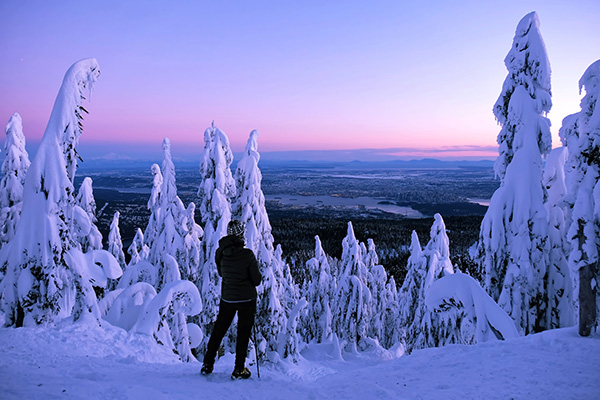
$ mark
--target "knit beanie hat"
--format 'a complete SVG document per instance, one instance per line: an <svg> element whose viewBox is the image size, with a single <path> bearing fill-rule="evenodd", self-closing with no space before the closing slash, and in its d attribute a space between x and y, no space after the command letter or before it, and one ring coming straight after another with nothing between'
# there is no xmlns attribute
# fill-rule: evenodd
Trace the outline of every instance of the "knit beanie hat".
<svg viewBox="0 0 600 400"><path fill-rule="evenodd" d="M240 221L236 220L232 220L228 223L227 230L227 234L230 235L236 236L240 238L244 238L244 226Z"/></svg>

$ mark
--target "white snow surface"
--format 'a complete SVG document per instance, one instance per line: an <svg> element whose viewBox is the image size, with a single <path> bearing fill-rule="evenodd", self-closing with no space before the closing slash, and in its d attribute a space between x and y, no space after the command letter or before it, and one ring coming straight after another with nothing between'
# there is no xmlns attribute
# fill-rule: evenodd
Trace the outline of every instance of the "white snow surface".
<svg viewBox="0 0 600 400"><path fill-rule="evenodd" d="M183 363L148 336L130 333L106 323L101 327L78 323L54 327L0 328L0 398L5 399L178 399L198 398L211 399L462 399L588 399L600 397L600 335L581 339L574 328L564 328L518 338L475 345L456 345L414 351L411 355L390 359L390 355L369 352L343 353L344 360L334 360L332 343L312 345L305 349L298 364L283 361L261 365L261 377L257 379L255 366L250 366L253 376L247 381L231 381L230 376L233 365L233 355L227 355L216 362L214 373L206 377L199 374L201 364L197 362Z"/></svg>

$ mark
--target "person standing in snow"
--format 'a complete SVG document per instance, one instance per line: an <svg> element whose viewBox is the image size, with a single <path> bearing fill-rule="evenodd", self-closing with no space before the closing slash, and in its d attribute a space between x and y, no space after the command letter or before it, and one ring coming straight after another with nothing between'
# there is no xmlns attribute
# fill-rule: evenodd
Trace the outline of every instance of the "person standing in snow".
<svg viewBox="0 0 600 400"><path fill-rule="evenodd" d="M251 374L245 364L249 340L255 317L257 294L256 288L260 283L262 279L256 258L252 250L245 248L244 235L244 226L240 221L231 220L227 228L227 235L221 239L215 257L218 273L222 277L221 298L218 315L204 357L201 373L205 375L212 373L216 355L222 340L231 324L236 313L238 314L238 328L236 344L236 355L234 371L231 376L232 379L248 379Z"/></svg>

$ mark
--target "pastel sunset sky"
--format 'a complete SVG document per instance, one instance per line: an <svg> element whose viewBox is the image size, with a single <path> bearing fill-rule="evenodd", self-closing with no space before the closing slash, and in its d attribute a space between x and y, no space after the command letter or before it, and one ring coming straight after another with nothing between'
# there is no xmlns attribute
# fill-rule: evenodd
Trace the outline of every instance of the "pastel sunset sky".
<svg viewBox="0 0 600 400"><path fill-rule="evenodd" d="M497 157L496 139L499 129L491 110L507 74L503 61L509 51L518 21L530 11L537 11L552 70L553 107L550 115L555 148L559 144L557 132L565 116L579 110L578 80L588 66L600 57L600 1L245 1L48 1L6 0L0 1L0 121L6 123L14 111L21 114L28 143L41 139L64 73L74 61L95 56L102 71L91 100L81 145L99 151L131 154L152 148L159 154L163 137L170 137L175 152L201 154L204 130L213 122L228 135L234 152L242 150L252 128L260 130L259 151L381 149L382 154L406 157Z"/></svg>

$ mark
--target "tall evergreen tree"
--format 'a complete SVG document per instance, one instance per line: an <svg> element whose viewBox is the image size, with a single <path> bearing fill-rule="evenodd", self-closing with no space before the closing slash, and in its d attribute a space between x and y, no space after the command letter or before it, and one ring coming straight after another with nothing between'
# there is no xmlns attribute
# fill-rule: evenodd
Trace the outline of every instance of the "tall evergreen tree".
<svg viewBox="0 0 600 400"><path fill-rule="evenodd" d="M200 267L197 285L199 289L203 305L203 311L199 316L199 325L203 330L204 338L199 350L204 351L218 312L218 307L220 296L220 281L215 262L215 256L219 240L226 235L227 225L231 219L231 207L230 200L235 194L235 182L232 176L230 167L233 160L233 154L230 148L227 136L213 124L204 132L204 149L200 165L201 184L198 190L200 201L199 208L204 228L201 250L201 258L204 263Z"/></svg>
<svg viewBox="0 0 600 400"><path fill-rule="evenodd" d="M409 353L412 349L415 341L418 336L420 327L420 318L419 309L422 305L425 297L424 290L424 285L427 272L427 259L423 256L423 251L416 232L412 230L410 250L410 255L408 259L407 272L401 288L399 292L399 323L403 330L403 338L406 344L406 348Z"/></svg>
<svg viewBox="0 0 600 400"><path fill-rule="evenodd" d="M440 278L454 273L454 269L450 261L449 242L442 217L436 213L430 233L430 240L423 250L421 249L416 232L412 234L411 253L409 260L409 270L400 292L400 321L405 330L404 338L407 352L421 348L441 346L447 344L460 342L460 330L461 314L459 310L454 309L442 314L435 313L426 307L425 298L427 290L434 282Z"/></svg>
<svg viewBox="0 0 600 400"><path fill-rule="evenodd" d="M159 211L161 203L163 180L161 170L158 164L152 164L151 168L151 172L153 176L153 184L150 197L147 204L147 207L150 212L149 220L143 236L144 244L148 250L148 258L150 249L154 246L154 242L158 239L158 234L160 213Z"/></svg>
<svg viewBox="0 0 600 400"><path fill-rule="evenodd" d="M328 258L323 249L320 241L319 236L315 236L315 252L314 257L307 261L306 266L308 270L308 274L303 292L303 296L308 303L305 314L302 319L302 331L306 342L313 342L320 343L329 338L332 333L332 315L335 308L335 298L336 284L335 277L332 276Z"/></svg>
<svg viewBox="0 0 600 400"><path fill-rule="evenodd" d="M164 138L162 146L163 150L162 179L159 196L153 206L151 219L147 230L156 236L149 247L148 261L157 267L159 272L159 284L158 291L171 280L167 276L182 278L194 275L191 271L197 271L198 265L183 265L186 260L184 241L186 234L185 228L187 216L185 207L177 194L175 171L171 156L171 147L169 138ZM179 275L169 271L172 266L172 260L164 258L169 254L174 260L180 270ZM155 227L149 226L151 222ZM158 190L153 187L153 192Z"/></svg>
<svg viewBox="0 0 600 400"><path fill-rule="evenodd" d="M600 189L600 113L597 104L600 94L600 59L590 65L583 75L579 82L580 91L585 88L586 95L581 99L581 112L565 118L560 134L564 144L568 147L569 153L567 181L573 207L567 236L571 243L571 250L568 261L572 271L579 275L579 334L587 337L599 323L600 294L596 283L600 281Z"/></svg>
<svg viewBox="0 0 600 400"><path fill-rule="evenodd" d="M372 310L372 296L368 286L368 271L363 261L364 260L360 244L355 236L352 223L348 222L347 234L342 243L342 254L340 275L338 279L337 308L334 318L337 336L346 341L349 346L361 348L365 345L364 339L368 336Z"/></svg>
<svg viewBox="0 0 600 400"><path fill-rule="evenodd" d="M30 165L29 157L25 147L25 137L23 133L22 120L19 114L15 112L6 126L6 139L4 145L5 157L1 169L3 176L0 182L0 244L8 242L13 236L18 222L20 218L21 212L23 193L23 188L27 171Z"/></svg>
<svg viewBox="0 0 600 400"><path fill-rule="evenodd" d="M265 199L261 187L262 175L258 165L260 158L257 141L258 137L258 130L253 130L250 134L245 150L237 165L234 176L236 185L236 195L232 205L233 208L232 213L235 218L243 222L246 228L245 234L246 242L246 246L255 253L263 269L266 263L260 258L264 256L260 250L261 244L263 244L267 252L273 254L274 250L274 241L271 227L265 207Z"/></svg>
<svg viewBox="0 0 600 400"><path fill-rule="evenodd" d="M77 164L75 147L82 132L82 116L86 111L83 107L85 89L90 90L100 74L96 59L86 59L73 64L66 74L56 100L46 129L38 150L26 176L23 194L23 211L14 238L0 250L0 269L6 274L0 285L0 304L5 314L7 326L15 326L52 323L59 319L72 316L75 320L91 314L98 321L100 316L96 305L93 311L95 298L85 266L78 263L82 258L70 256L69 250L76 248L73 227L89 225L90 221L84 212L75 212L76 206L74 195L73 180Z"/></svg>
<svg viewBox="0 0 600 400"><path fill-rule="evenodd" d="M545 116L551 107L550 90L550 68L544 44L540 33L538 15L534 12L525 16L518 24L511 49L505 59L505 64L509 72L494 108L494 114L502 127L498 139L500 153L495 166L496 174L501 178L501 184L492 197L489 208L482 222L479 241L479 261L485 279L484 286L486 290L526 333L539 331L547 327L546 309L547 299L545 288L549 260L548 227L545 205L546 191L542 184L542 158L551 150L550 122Z"/></svg>

